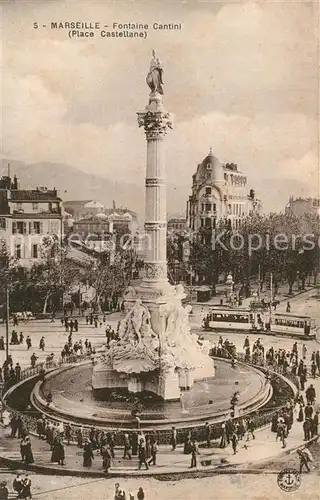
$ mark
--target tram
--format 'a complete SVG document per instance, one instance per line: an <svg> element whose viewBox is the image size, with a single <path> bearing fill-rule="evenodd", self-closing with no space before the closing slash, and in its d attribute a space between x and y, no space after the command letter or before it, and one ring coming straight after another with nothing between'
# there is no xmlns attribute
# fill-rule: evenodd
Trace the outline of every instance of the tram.
<svg viewBox="0 0 320 500"><path fill-rule="evenodd" d="M305 339L315 339L315 321L311 319L311 317L307 315L295 315L288 313L276 313L272 315L272 321L271 328L272 332L279 334L287 334L291 336L296 336L301 337Z"/></svg>
<svg viewBox="0 0 320 500"><path fill-rule="evenodd" d="M295 315L287 313L271 313L268 311L245 309L221 308L212 309L203 320L202 327L205 331L224 331L222 330L245 332L259 332L274 335L282 335L301 338L306 340L315 338L315 324L311 317L306 315Z"/></svg>
<svg viewBox="0 0 320 500"><path fill-rule="evenodd" d="M213 309L204 319L202 325L205 330L219 330L223 329L232 330L241 330L246 331L252 328L253 313L248 309L244 309L240 310L228 308L221 308L217 309Z"/></svg>

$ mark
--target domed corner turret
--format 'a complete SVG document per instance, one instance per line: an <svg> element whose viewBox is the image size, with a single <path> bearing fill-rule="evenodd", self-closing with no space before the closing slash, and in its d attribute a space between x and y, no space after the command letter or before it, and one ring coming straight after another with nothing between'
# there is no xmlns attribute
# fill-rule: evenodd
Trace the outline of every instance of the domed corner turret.
<svg viewBox="0 0 320 500"><path fill-rule="evenodd" d="M209 173L213 183L224 183L224 177L223 166L217 157L213 155L211 147L210 152L202 162L201 166L202 174L208 179Z"/></svg>

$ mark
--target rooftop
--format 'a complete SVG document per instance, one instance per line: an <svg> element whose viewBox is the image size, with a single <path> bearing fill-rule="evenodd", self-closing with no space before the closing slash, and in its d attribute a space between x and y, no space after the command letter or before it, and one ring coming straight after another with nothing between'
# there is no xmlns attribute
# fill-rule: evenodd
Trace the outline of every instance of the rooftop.
<svg viewBox="0 0 320 500"><path fill-rule="evenodd" d="M11 200L16 201L45 201L49 200L57 201L61 201L61 198L58 197L56 189L51 190L43 189L39 189L32 190L11 190L10 192Z"/></svg>

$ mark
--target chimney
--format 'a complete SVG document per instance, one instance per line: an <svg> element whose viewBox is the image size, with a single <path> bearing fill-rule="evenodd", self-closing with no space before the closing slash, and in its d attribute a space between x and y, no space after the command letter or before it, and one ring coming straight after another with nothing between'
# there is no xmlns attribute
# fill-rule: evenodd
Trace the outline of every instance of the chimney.
<svg viewBox="0 0 320 500"><path fill-rule="evenodd" d="M18 189L18 180L16 175L14 175L13 184L13 189L16 190Z"/></svg>
<svg viewBox="0 0 320 500"><path fill-rule="evenodd" d="M116 203L114 199L113 202L113 209L116 209Z"/></svg>

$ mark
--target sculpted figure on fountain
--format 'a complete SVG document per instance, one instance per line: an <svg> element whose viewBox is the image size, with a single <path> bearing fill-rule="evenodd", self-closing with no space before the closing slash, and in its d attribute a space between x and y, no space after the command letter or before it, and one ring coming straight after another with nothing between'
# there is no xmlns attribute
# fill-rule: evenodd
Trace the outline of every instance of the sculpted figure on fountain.
<svg viewBox="0 0 320 500"><path fill-rule="evenodd" d="M120 325L119 332L119 341L114 340L110 341L109 348L107 348L102 359L105 364L118 372L127 373L136 373L153 371L159 367L159 338L152 329L150 314L147 308L142 304L141 300L136 300L133 306L127 313Z"/></svg>

